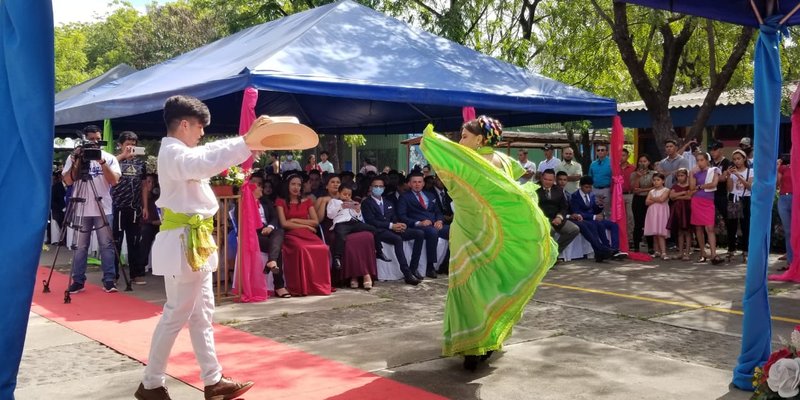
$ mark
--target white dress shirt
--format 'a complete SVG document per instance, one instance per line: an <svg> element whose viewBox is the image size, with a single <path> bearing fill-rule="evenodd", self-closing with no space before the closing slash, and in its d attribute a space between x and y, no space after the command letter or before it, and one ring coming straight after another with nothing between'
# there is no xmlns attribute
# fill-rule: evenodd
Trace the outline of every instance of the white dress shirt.
<svg viewBox="0 0 800 400"><path fill-rule="evenodd" d="M343 200L332 198L328 203L326 210L327 215L333 222L330 230L333 230L336 224L339 223L348 222L352 220L357 220L363 222L363 216L361 212L350 208L343 208Z"/></svg>
<svg viewBox="0 0 800 400"><path fill-rule="evenodd" d="M166 137L162 139L157 162L161 195L155 204L160 208L168 208L174 212L192 215L198 214L204 218L214 217L218 209L218 202L209 184L209 178L231 166L245 161L251 154L242 137L220 140L205 145L192 148L187 146L181 140L171 137ZM187 262L185 250L186 228L158 232L152 247L153 275L178 275L192 271ZM204 271L216 271L218 261L215 253L208 260L207 264L200 269Z"/></svg>

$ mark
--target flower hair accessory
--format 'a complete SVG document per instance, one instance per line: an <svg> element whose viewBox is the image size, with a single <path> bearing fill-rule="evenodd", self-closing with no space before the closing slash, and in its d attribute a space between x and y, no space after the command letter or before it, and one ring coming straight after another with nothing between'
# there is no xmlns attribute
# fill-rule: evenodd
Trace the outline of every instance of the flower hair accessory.
<svg viewBox="0 0 800 400"><path fill-rule="evenodd" d="M488 117L484 115L477 118L480 125L484 132L488 146L494 146L501 141L502 135L502 126L499 121Z"/></svg>

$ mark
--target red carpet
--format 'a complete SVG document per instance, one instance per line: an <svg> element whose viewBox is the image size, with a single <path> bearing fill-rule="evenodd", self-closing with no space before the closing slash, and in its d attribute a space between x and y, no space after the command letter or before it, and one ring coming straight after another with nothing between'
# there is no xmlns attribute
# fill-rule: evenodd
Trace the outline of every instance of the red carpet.
<svg viewBox="0 0 800 400"><path fill-rule="evenodd" d="M226 374L236 378L253 380L257 383L245 396L249 399L334 399L351 400L374 399L398 399L431 400L445 398L337 362L303 352L286 345L221 325L215 325L217 354ZM55 272L51 283L52 293L42 294L41 281L47 278L48 269L40 266L33 300L32 311L142 362L146 362L152 333L161 313L161 307L122 293L108 295L98 286L87 283L85 292L72 296L72 304L63 304L63 290L67 285L67 276ZM187 330L185 328L178 337L172 351L167 372L171 376L199 388L203 387ZM132 385L131 394L137 388Z"/></svg>

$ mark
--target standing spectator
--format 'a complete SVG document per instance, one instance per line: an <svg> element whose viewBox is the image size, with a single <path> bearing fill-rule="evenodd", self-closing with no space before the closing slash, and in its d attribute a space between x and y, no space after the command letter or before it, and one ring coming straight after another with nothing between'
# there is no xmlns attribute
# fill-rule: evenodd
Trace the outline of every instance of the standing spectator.
<svg viewBox="0 0 800 400"><path fill-rule="evenodd" d="M710 167L710 156L706 153L699 153L696 155L697 167L690 176L690 190L694 192L691 202L691 214L690 219L696 230L696 234L701 254L698 263L704 263L708 261L705 252L705 235L707 235L710 248L711 263L717 265L722 261L718 256L716 250L715 222L714 199L714 192L717 187L720 174L716 168Z"/></svg>
<svg viewBox="0 0 800 400"><path fill-rule="evenodd" d="M157 174L152 173L147 175L143 183L143 190L144 194L142 208L141 228L140 233L139 253L143 264L149 264L150 255L153 242L161 224L161 219L159 210L155 204L160 195L160 190Z"/></svg>
<svg viewBox="0 0 800 400"><path fill-rule="evenodd" d="M561 160L553 156L554 152L554 148L551 143L546 143L543 147L545 159L539 163L536 175L537 182L540 179L542 172L548 169L552 169L555 170L561 164Z"/></svg>
<svg viewBox="0 0 800 400"><path fill-rule="evenodd" d="M533 179L536 173L536 164L532 161L528 159L528 150L522 149L518 151L518 159L525 172L519 179L519 183L522 184L529 182Z"/></svg>
<svg viewBox="0 0 800 400"><path fill-rule="evenodd" d="M589 170L589 176L594 180L593 193L596 198L598 204L603 210L603 214L607 220L610 216L611 205L610 202L611 167L610 160L608 156L608 145L602 144L596 147L597 158L591 164Z"/></svg>
<svg viewBox="0 0 800 400"><path fill-rule="evenodd" d="M141 285L146 283L144 279L146 262L141 259L139 250L140 234L140 218L142 214L142 200L145 195L142 187L142 183L146 176L146 167L144 161L134 156L133 149L138 143L138 137L134 132L127 131L120 133L119 142L119 148L120 152L116 157L119 163L121 174L118 184L112 188L113 206L113 216L114 238L117 254L121 254L123 236L127 244L129 270L132 283ZM117 265L117 269L121 266Z"/></svg>
<svg viewBox="0 0 800 400"><path fill-rule="evenodd" d="M113 212L111 194L111 187L118 183L120 176L119 162L113 155L101 150L101 160L83 160L81 156L83 148L77 148L66 161L62 174L66 184L70 186L81 179L80 172L83 162L88 162L88 171L91 182L87 182L78 190L72 190L72 201L78 198L85 199L81 227L77 232L77 247L73 254L72 266L73 282L68 289L71 294L83 292L86 279L85 273L91 234L96 232L100 252L103 286L107 293L116 292L115 253L113 235L113 231L107 228L113 221ZM96 125L89 125L83 129L87 141L96 143L101 140L102 133ZM99 198L99 207L91 186L92 182Z"/></svg>
<svg viewBox="0 0 800 400"><path fill-rule="evenodd" d="M623 181L622 186L623 196L626 213L626 219L628 232L632 232L634 227L634 220L632 212L632 206L633 194L631 182L631 177L637 167L629 162L630 152L624 148L622 150L622 160L620 161L621 175Z"/></svg>
<svg viewBox="0 0 800 400"><path fill-rule="evenodd" d="M537 194L540 208L551 224L551 236L559 235L557 241L559 254L580 234L580 230L577 225L567 219L569 208L569 200L562 188L554 185L554 174L552 168L542 172L540 181L541 185L537 190Z"/></svg>
<svg viewBox="0 0 800 400"><path fill-rule="evenodd" d="M665 151L668 156L656 164L656 171L664 175L666 179L665 184L666 188L671 188L674 181L674 174L678 169L683 168L689 170L688 164L685 159L678 154L677 149L677 142L673 139L667 139L665 142Z"/></svg>
<svg viewBox="0 0 800 400"><path fill-rule="evenodd" d="M428 177L432 176L432 170L430 165L426 165L422 168L422 172L424 176L424 178L428 178Z"/></svg>
<svg viewBox="0 0 800 400"><path fill-rule="evenodd" d="M291 171L300 171L302 170L299 163L295 160L293 155L294 154L290 153L285 156L286 161L280 164L280 170L281 174Z"/></svg>
<svg viewBox="0 0 800 400"><path fill-rule="evenodd" d="M644 228L647 209L646 200L649 193L653 186L652 179L655 173L652 168L649 157L646 154L639 157L636 171L631 176L632 189L634 196L632 203L632 210L634 218L633 241L633 247L634 251L638 251L644 234ZM653 238L649 236L647 238L648 252L652 254L654 250L653 242Z"/></svg>
<svg viewBox="0 0 800 400"><path fill-rule="evenodd" d="M648 207L645 221L644 234L647 236L654 236L655 248L654 257L659 258L660 257L664 260L669 260L666 247L666 238L670 236L670 231L667 226L670 212L668 202L670 193L670 189L664 187L664 176L657 172L653 177L653 187L647 196L646 203Z"/></svg>
<svg viewBox="0 0 800 400"><path fill-rule="evenodd" d="M578 182L583 175L582 166L580 163L574 161L574 150L570 147L563 149L563 161L556 169L557 175L561 172L566 173L568 182L565 188L566 193L571 194L578 190Z"/></svg>
<svg viewBox="0 0 800 400"><path fill-rule="evenodd" d="M731 165L731 161L726 158L722 153L721 149L724 147L722 143L716 141L710 144L709 149L711 157L711 166L717 168L721 173L717 189L714 193L715 195L714 199L716 215L721 216L723 221L727 221L727 207L728 199L727 180L729 175L727 172Z"/></svg>
<svg viewBox="0 0 800 400"><path fill-rule="evenodd" d="M695 154L698 150L698 144L696 139L692 139L685 142L683 146L678 151L681 157L685 159L687 163L687 169L691 171L696 165Z"/></svg>
<svg viewBox="0 0 800 400"><path fill-rule="evenodd" d="M745 153L747 161L747 168L753 168L753 153L752 142L751 138L747 137L743 137L740 141L739 148Z"/></svg>
<svg viewBox="0 0 800 400"><path fill-rule="evenodd" d="M378 171L374 164L373 160L369 158L365 158L362 163L362 167L359 171L360 174L366 175L370 173L370 172L374 174L375 175L377 175ZM430 172L430 167L428 166L429 174Z"/></svg>
<svg viewBox="0 0 800 400"><path fill-rule="evenodd" d="M268 169L269 172L273 174L280 174L281 172L280 158L278 153L277 152L273 152L271 153L270 154L270 165Z"/></svg>
<svg viewBox="0 0 800 400"><path fill-rule="evenodd" d="M739 149L733 151L732 158L733 164L727 172L728 176L727 188L728 194L728 219L726 222L729 247L727 258L728 262L733 257L738 244L742 252L742 259L746 264L749 240L750 224L750 200L753 178L753 169L747 166L747 161L745 152ZM743 235L738 236L739 226Z"/></svg>
<svg viewBox="0 0 800 400"><path fill-rule="evenodd" d="M672 202L669 221L667 227L672 231L678 231L678 250L682 261L690 261L689 254L691 253L692 239L690 214L692 193L689 186L689 172L685 169L679 169L676 173L676 181L673 186L670 193L670 199Z"/></svg>
<svg viewBox="0 0 800 400"><path fill-rule="evenodd" d="M385 165L382 171L382 174L385 175L392 171L391 167L389 165Z"/></svg>
<svg viewBox="0 0 800 400"><path fill-rule="evenodd" d="M312 171L316 171L320 172L322 171L321 167L316 161L316 157L313 153L307 157L307 163L305 167L305 172L308 173Z"/></svg>
<svg viewBox="0 0 800 400"><path fill-rule="evenodd" d="M59 228L60 233L64 228L64 222L66 203L65 196L66 198L66 189L64 186L62 175L60 171L57 171L52 174L51 199L50 208L52 221L56 223ZM51 237L50 243L55 244L65 244L59 242L60 237Z"/></svg>
<svg viewBox="0 0 800 400"><path fill-rule="evenodd" d="M781 256L780 260L786 260L788 266L793 261L793 250L791 246L791 222L793 189L791 176L790 159L789 155L784 155L778 162L778 175L777 177L779 198L778 201L778 209L780 218L782 223L785 240L786 254ZM782 267L782 271L788 267Z"/></svg>
<svg viewBox="0 0 800 400"><path fill-rule="evenodd" d="M335 173L333 165L329 160L329 152L324 150L320 152L320 160L319 165L321 169L322 172L332 173L331 174Z"/></svg>

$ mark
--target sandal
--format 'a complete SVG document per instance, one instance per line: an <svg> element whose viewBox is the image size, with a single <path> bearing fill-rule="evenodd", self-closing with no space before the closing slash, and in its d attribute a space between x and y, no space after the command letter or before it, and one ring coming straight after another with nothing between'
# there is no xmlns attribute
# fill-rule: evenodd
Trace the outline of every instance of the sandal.
<svg viewBox="0 0 800 400"><path fill-rule="evenodd" d="M280 273L280 269L277 265L277 263L276 263L272 266L270 266L270 263L267 263L264 268L263 273L266 274L272 271L273 275L278 274Z"/></svg>
<svg viewBox="0 0 800 400"><path fill-rule="evenodd" d="M721 264L723 262L721 258L718 256L714 256L712 260L711 261L712 264L715 265Z"/></svg>
<svg viewBox="0 0 800 400"><path fill-rule="evenodd" d="M665 255L662 256L662 260L667 261L667 260L671 260L671 257L665 254Z"/></svg>
<svg viewBox="0 0 800 400"><path fill-rule="evenodd" d="M706 257L704 256L700 257L697 261L697 263L706 263L708 261Z"/></svg>
<svg viewBox="0 0 800 400"><path fill-rule="evenodd" d="M276 297L277 296L281 298L291 298L292 296L288 291L286 288L279 288L275 290ZM285 291L282 293L278 292L282 290Z"/></svg>
<svg viewBox="0 0 800 400"><path fill-rule="evenodd" d="M372 281L364 281L363 285L364 289L364 290L369 291L372 289Z"/></svg>
<svg viewBox="0 0 800 400"><path fill-rule="evenodd" d="M653 255L654 258L661 258L662 256L663 255L659 252L655 252Z"/></svg>
<svg viewBox="0 0 800 400"><path fill-rule="evenodd" d="M690 261L690 259L689 255L688 255L684 253L681 257L680 259L683 261Z"/></svg>
<svg viewBox="0 0 800 400"><path fill-rule="evenodd" d="M353 289L358 289L359 285L357 280L353 279L351 279L350 284L350 288ZM365 283L366 285L366 282Z"/></svg>

